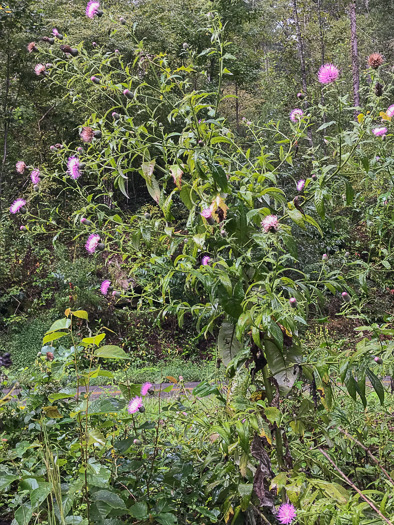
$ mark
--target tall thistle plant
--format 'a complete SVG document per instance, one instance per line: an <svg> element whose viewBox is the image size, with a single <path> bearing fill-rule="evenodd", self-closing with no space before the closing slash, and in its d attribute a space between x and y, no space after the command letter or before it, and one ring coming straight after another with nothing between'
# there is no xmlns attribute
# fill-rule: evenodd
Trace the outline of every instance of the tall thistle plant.
<svg viewBox="0 0 394 525"><path fill-rule="evenodd" d="M113 31L122 32L130 46L128 57L114 49L112 53L68 41L66 34L50 48L34 45L39 66L35 68L43 83L61 90L82 117L74 143L52 146L53 160L51 167L41 166L32 172L31 191L19 197L10 208L25 236L51 235L55 241L70 240L103 263L116 260L128 279L119 280L108 274L100 290L112 303L128 296L139 306L163 316L175 314L181 327L186 314L194 317L201 336L220 328L218 346L221 358L233 373L247 362L255 377L260 372L269 404L278 390L288 393L296 380L303 357L298 335L301 327L307 325L308 310L325 289L349 300L354 294L341 275L323 271L315 278L305 274L298 260L296 235L299 229L321 231L319 224L335 191L345 193L349 205L354 195L349 175L359 169L363 152L375 141L390 143L388 127L377 126L382 98L373 93L373 85L367 99L367 108L354 123L340 72L332 63L321 67L315 83L324 90L328 108L309 106L309 113L294 107L288 122L246 123L247 137L241 141L221 116L220 109L227 96L223 88L235 57L228 52L229 43L222 40L223 27L219 18L209 13L205 26L197 30L210 34L211 46L198 55L186 43L177 62L164 55L152 55L136 37L136 27L113 20ZM142 178L152 199L153 213L131 213L130 186L137 178ZM87 15L98 28L108 13L101 11L97 2L90 2ZM331 387L316 370L303 366L304 373L324 391ZM293 173L296 164L303 166L305 177L285 186L284 175ZM284 463L280 430L276 436L279 463ZM307 136L308 128L316 134L313 148ZM29 170L29 166L20 160L18 170ZM323 116L333 114L332 120L323 122ZM385 118L389 127L391 118L388 111Z"/></svg>

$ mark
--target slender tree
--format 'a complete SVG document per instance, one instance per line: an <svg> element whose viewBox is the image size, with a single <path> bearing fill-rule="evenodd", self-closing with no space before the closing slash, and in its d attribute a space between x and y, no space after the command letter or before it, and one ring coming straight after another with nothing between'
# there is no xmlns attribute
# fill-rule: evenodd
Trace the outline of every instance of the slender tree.
<svg viewBox="0 0 394 525"><path fill-rule="evenodd" d="M351 35L351 50L352 70L353 88L353 92L354 106L360 106L360 100L359 89L360 87L359 70L358 45L357 36L356 7L356 1L351 1L349 5L349 12ZM355 109L355 118L357 118L358 111Z"/></svg>

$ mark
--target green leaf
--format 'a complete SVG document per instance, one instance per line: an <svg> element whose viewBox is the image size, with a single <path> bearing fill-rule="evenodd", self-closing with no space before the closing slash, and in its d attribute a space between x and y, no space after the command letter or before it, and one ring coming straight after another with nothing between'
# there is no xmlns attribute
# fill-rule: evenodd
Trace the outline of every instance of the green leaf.
<svg viewBox="0 0 394 525"><path fill-rule="evenodd" d="M323 233L320 226L315 219L314 219L310 216L306 214L304 217L306 222L307 222L313 226L318 230L322 237L323 237Z"/></svg>
<svg viewBox="0 0 394 525"><path fill-rule="evenodd" d="M221 358L224 365L227 366L237 353L242 349L242 345L240 343L236 338L235 333L235 328L233 324L228 322L223 322L220 329L218 337L218 353Z"/></svg>
<svg viewBox="0 0 394 525"><path fill-rule="evenodd" d="M50 493L51 491L51 486L49 483L45 482L39 482L39 487L35 489L30 493L30 497L32 508L36 508L37 506L41 505Z"/></svg>
<svg viewBox="0 0 394 525"><path fill-rule="evenodd" d="M60 330L68 329L71 325L71 320L67 318L63 318L65 319L61 319L54 322L51 327L46 333L47 334Z"/></svg>
<svg viewBox="0 0 394 525"><path fill-rule="evenodd" d="M50 334L46 335L43 339L43 343L44 345L49 342L51 342L67 335L69 335L69 333L67 332L53 332Z"/></svg>
<svg viewBox="0 0 394 525"><path fill-rule="evenodd" d="M384 397L385 393L384 392L384 388L381 382L377 376L368 368L367 367L366 373L370 382L371 382L372 386L377 394L382 405L384 404Z"/></svg>
<svg viewBox="0 0 394 525"><path fill-rule="evenodd" d="M139 520L144 520L148 518L148 507L146 503L144 502L138 502L130 507L129 510L130 515L135 518Z"/></svg>
<svg viewBox="0 0 394 525"><path fill-rule="evenodd" d="M106 334L104 333L100 334L97 335L97 336L86 338L85 338L81 341L86 345L90 345L92 344L98 346L103 339L105 338Z"/></svg>
<svg viewBox="0 0 394 525"><path fill-rule="evenodd" d="M108 359L131 359L131 357L127 355L123 349L115 345L106 345L104 346L99 348L95 350L94 354L96 357Z"/></svg>
<svg viewBox="0 0 394 525"><path fill-rule="evenodd" d="M327 128L328 127L336 123L336 121L332 121L324 123L316 130L317 132Z"/></svg>
<svg viewBox="0 0 394 525"><path fill-rule="evenodd" d="M0 474L0 491L2 491L6 489L10 484L19 479L19 476L17 476L10 474L2 474L4 473Z"/></svg>
<svg viewBox="0 0 394 525"><path fill-rule="evenodd" d="M298 210L296 209L288 209L287 212L291 220L297 224L299 226L304 229L305 229L305 223L303 214Z"/></svg>
<svg viewBox="0 0 394 525"><path fill-rule="evenodd" d="M282 414L281 414L280 410L274 407L266 407L264 410L265 414L267 418L271 424L275 423L280 424Z"/></svg>
<svg viewBox="0 0 394 525"><path fill-rule="evenodd" d="M23 505L17 509L14 515L14 520L17 524L18 525L28 525L32 517L33 513L33 511L31 507L25 504Z"/></svg>
<svg viewBox="0 0 394 525"><path fill-rule="evenodd" d="M83 319L88 320L88 313L86 311L82 310L77 310L79 311L75 311L71 312L73 316Z"/></svg>
<svg viewBox="0 0 394 525"><path fill-rule="evenodd" d="M57 400L75 397L76 393L76 389L72 388L65 388L56 393L49 394L48 398L51 403L52 403Z"/></svg>
<svg viewBox="0 0 394 525"><path fill-rule="evenodd" d="M166 513L161 513L155 517L155 520L162 525L174 525L178 523L178 519L177 518L174 514Z"/></svg>
<svg viewBox="0 0 394 525"><path fill-rule="evenodd" d="M315 198L314 199L316 210L320 217L323 219L325 218L325 214L324 197L322 192L318 190L315 194Z"/></svg>

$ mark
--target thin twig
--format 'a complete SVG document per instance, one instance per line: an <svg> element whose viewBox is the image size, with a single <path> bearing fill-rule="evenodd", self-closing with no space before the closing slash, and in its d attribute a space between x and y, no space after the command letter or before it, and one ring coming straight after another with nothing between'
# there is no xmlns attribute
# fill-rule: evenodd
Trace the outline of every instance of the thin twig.
<svg viewBox="0 0 394 525"><path fill-rule="evenodd" d="M355 438L352 436L345 430L340 427L338 427L339 431L341 432L353 441L365 451L367 452L370 457L379 467L383 472L393 486L394 486L394 480L393 480L385 469L367 447L366 447L360 442Z"/></svg>
<svg viewBox="0 0 394 525"><path fill-rule="evenodd" d="M389 525L393 525L392 522L387 519L374 504L374 503L367 498L350 480L339 468L326 452L323 449L319 448L319 450L327 459L331 463L335 469L348 484L357 492L360 496L378 515Z"/></svg>

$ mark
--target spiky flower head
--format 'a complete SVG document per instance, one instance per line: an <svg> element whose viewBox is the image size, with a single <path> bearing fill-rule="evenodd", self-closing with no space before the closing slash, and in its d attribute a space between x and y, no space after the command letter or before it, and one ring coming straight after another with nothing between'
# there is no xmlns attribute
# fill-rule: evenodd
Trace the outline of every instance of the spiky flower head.
<svg viewBox="0 0 394 525"><path fill-rule="evenodd" d="M263 228L266 233L271 232L273 233L277 231L279 227L279 222L276 215L268 215L263 219L262 224L261 222Z"/></svg>
<svg viewBox="0 0 394 525"><path fill-rule="evenodd" d="M46 69L45 65L41 64L37 64L34 69L37 76L39 76L45 73Z"/></svg>
<svg viewBox="0 0 394 525"><path fill-rule="evenodd" d="M30 42L27 47L27 49L29 53L36 52L38 51L37 46L36 48L36 43L34 42Z"/></svg>
<svg viewBox="0 0 394 525"><path fill-rule="evenodd" d="M291 307L295 308L297 306L297 302L296 298L293 297L289 299L289 303Z"/></svg>
<svg viewBox="0 0 394 525"><path fill-rule="evenodd" d="M343 293L342 291L342 295L341 293L343 299L347 302L350 302L351 298L349 294L345 291Z"/></svg>
<svg viewBox="0 0 394 525"><path fill-rule="evenodd" d="M287 503L283 503L279 508L277 514L277 518L279 522L283 525L289 525L296 517L296 511L295 507L291 504Z"/></svg>
<svg viewBox="0 0 394 525"><path fill-rule="evenodd" d="M111 284L111 281L109 280L104 280L101 285L100 287L100 291L102 295L107 295L109 288Z"/></svg>
<svg viewBox="0 0 394 525"><path fill-rule="evenodd" d="M69 54L75 57L78 56L79 53L77 49L73 48L70 47L72 46L66 45L61 45L60 48L65 54Z"/></svg>
<svg viewBox="0 0 394 525"><path fill-rule="evenodd" d="M84 217L83 216L80 220L81 224L90 225L92 224L91 221Z"/></svg>
<svg viewBox="0 0 394 525"><path fill-rule="evenodd" d="M372 133L376 136L380 136L384 137L388 131L386 127L379 127L381 128L376 128L372 130Z"/></svg>
<svg viewBox="0 0 394 525"><path fill-rule="evenodd" d="M392 105L390 105L386 112L387 116L391 118L394 117L394 104Z"/></svg>
<svg viewBox="0 0 394 525"><path fill-rule="evenodd" d="M53 28L52 33L54 36L60 40L64 39L63 38L63 35L59 33L58 29L57 28Z"/></svg>
<svg viewBox="0 0 394 525"><path fill-rule="evenodd" d="M125 89L123 92L123 93L127 98L131 99L133 98L133 94L129 89Z"/></svg>
<svg viewBox="0 0 394 525"><path fill-rule="evenodd" d="M379 357L375 356L377 357L374 357L374 361L378 364L383 364L383 360Z"/></svg>
<svg viewBox="0 0 394 525"><path fill-rule="evenodd" d="M10 208L10 213L15 214L19 212L26 204L26 201L23 199L18 199L14 201Z"/></svg>
<svg viewBox="0 0 394 525"><path fill-rule="evenodd" d="M333 82L337 80L339 76L339 71L337 67L332 64L328 63L329 64L324 64L319 70L318 75L318 79L320 83L324 84L328 84Z"/></svg>
<svg viewBox="0 0 394 525"><path fill-rule="evenodd" d="M26 226L22 225L20 227L21 232L22 231L27 231L27 230Z"/></svg>
<svg viewBox="0 0 394 525"><path fill-rule="evenodd" d="M137 396L132 399L131 400L128 406L128 412L131 414L138 412L143 405L143 401L141 397Z"/></svg>
<svg viewBox="0 0 394 525"><path fill-rule="evenodd" d="M41 38L41 40L50 44L51 45L55 44L54 43L54 38L45 36Z"/></svg>
<svg viewBox="0 0 394 525"><path fill-rule="evenodd" d="M327 254L323 254L322 259L324 261L328 261L328 255Z"/></svg>
<svg viewBox="0 0 394 525"><path fill-rule="evenodd" d="M92 82L96 84L100 84L100 79L94 76L92 76L91 79Z"/></svg>
<svg viewBox="0 0 394 525"><path fill-rule="evenodd" d="M201 264L204 266L210 265L209 264L211 260L211 257L207 256L204 256L202 259Z"/></svg>
<svg viewBox="0 0 394 525"><path fill-rule="evenodd" d="M305 180L302 179L298 181L296 186L297 190L298 191L300 192L304 189L305 185Z"/></svg>
<svg viewBox="0 0 394 525"><path fill-rule="evenodd" d="M84 142L89 143L91 143L94 137L94 130L90 127L83 127L80 136Z"/></svg>
<svg viewBox="0 0 394 525"><path fill-rule="evenodd" d="M301 109L295 108L297 109L292 110L290 114L290 120L295 123L301 120L304 114L304 113Z"/></svg>
<svg viewBox="0 0 394 525"><path fill-rule="evenodd" d="M141 390L141 394L142 396L146 396L149 391L152 387L152 384L150 382L146 382L142 385Z"/></svg>
<svg viewBox="0 0 394 525"><path fill-rule="evenodd" d="M367 61L369 66L374 69L377 69L383 64L384 60L383 56L379 53L373 53L368 57L368 61Z"/></svg>
<svg viewBox="0 0 394 525"><path fill-rule="evenodd" d="M118 291L113 291L112 294L113 297L120 297L121 295L122 294Z"/></svg>
<svg viewBox="0 0 394 525"><path fill-rule="evenodd" d="M100 7L100 3L97 1L92 0L88 2L86 9L86 16L92 19L94 18L94 16L98 14Z"/></svg>
<svg viewBox="0 0 394 525"><path fill-rule="evenodd" d="M88 239L85 245L86 250L91 254L92 254L96 251L97 245L98 245L100 240L100 236L97 234L91 234L88 238Z"/></svg>
<svg viewBox="0 0 394 525"><path fill-rule="evenodd" d="M21 161L18 161L16 164L16 171L21 174L23 174L26 168L26 166L25 162Z"/></svg>
<svg viewBox="0 0 394 525"><path fill-rule="evenodd" d="M40 171L38 170L33 170L30 175L31 180L34 185L36 185L40 183Z"/></svg>
<svg viewBox="0 0 394 525"><path fill-rule="evenodd" d="M298 99L303 100L305 97L304 93L300 92L298 93L297 94L297 98L300 98Z"/></svg>
<svg viewBox="0 0 394 525"><path fill-rule="evenodd" d="M201 216L207 219L211 218L212 216L212 211L210 207L205 209L201 212Z"/></svg>
<svg viewBox="0 0 394 525"><path fill-rule="evenodd" d="M375 83L374 89L376 96L381 97L383 94L383 85L378 82Z"/></svg>
<svg viewBox="0 0 394 525"><path fill-rule="evenodd" d="M72 179L76 180L77 179L81 176L80 166L80 162L78 158L79 157L73 156L68 158L68 164L67 162L68 172Z"/></svg>

